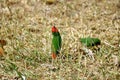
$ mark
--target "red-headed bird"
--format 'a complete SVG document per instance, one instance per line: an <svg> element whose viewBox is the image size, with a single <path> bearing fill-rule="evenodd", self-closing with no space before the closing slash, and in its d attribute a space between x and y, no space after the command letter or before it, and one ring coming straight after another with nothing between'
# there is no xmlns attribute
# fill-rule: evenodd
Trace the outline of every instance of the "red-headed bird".
<svg viewBox="0 0 120 80"><path fill-rule="evenodd" d="M54 25L52 28L52 35L53 35L51 48L52 52L52 59L56 59L57 56L60 52L62 40L60 34L58 30Z"/></svg>

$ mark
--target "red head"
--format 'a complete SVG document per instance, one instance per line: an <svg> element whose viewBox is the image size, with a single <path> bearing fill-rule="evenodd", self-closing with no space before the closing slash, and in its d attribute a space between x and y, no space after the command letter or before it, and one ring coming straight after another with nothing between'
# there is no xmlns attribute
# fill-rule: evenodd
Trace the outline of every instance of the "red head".
<svg viewBox="0 0 120 80"><path fill-rule="evenodd" d="M54 25L52 28L52 32L58 32L58 30Z"/></svg>

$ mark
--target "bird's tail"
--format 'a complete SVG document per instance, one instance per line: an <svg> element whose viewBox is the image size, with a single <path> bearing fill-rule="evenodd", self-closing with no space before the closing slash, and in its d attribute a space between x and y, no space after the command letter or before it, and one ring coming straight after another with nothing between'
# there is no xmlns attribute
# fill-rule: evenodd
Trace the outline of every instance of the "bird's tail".
<svg viewBox="0 0 120 80"><path fill-rule="evenodd" d="M52 59L56 59L56 57L57 57L55 53L52 53Z"/></svg>

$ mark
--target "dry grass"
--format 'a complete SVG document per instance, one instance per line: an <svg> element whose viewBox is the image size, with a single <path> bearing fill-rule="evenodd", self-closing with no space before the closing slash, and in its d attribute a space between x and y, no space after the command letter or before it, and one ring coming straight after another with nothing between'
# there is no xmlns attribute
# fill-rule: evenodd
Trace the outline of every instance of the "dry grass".
<svg viewBox="0 0 120 80"><path fill-rule="evenodd" d="M7 41L7 45L3 47L6 53L5 53L4 57L0 57L1 58L0 63L0 80L12 80L18 78L22 76L26 77L26 80L119 80L120 78L120 67L119 69L120 61L119 63L120 57L120 38L119 40L120 34L120 0L74 0L76 1L70 0L59 0L51 5L45 4L45 0L29 0L29 2L25 2L24 0L0 0L0 39L3 39ZM95 60L91 59L88 55L83 55L81 50L82 46L79 41L79 38L84 37L88 37L86 36L97 37L103 42L100 46L100 50L95 52L94 55ZM51 32L51 28L54 24L59 30L61 34L62 38L62 46L61 55L67 55L66 59L60 58L54 61L51 60L51 39L52 37Z"/></svg>

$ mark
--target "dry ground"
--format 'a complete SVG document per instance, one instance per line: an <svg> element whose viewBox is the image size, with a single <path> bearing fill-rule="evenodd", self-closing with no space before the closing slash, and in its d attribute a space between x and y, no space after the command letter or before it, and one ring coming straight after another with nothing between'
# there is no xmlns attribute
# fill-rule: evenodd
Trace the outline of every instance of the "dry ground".
<svg viewBox="0 0 120 80"><path fill-rule="evenodd" d="M120 57L120 38L119 40L120 34L120 0L58 0L51 5L47 4L45 0L0 0L0 39L3 39L7 41L7 45L4 46L5 54L0 60L0 80L11 80L16 79L20 77L24 77L28 80L120 80L120 61L119 63ZM61 55L67 55L66 59L60 58L52 62L51 59L51 39L52 37L51 32L51 28L54 24L59 30L61 34L62 38L62 46ZM94 60L87 55L83 55L81 49L83 47L79 41L79 38L84 37L89 37L87 36L96 37L101 40L100 50L94 52L94 56L95 60Z"/></svg>

